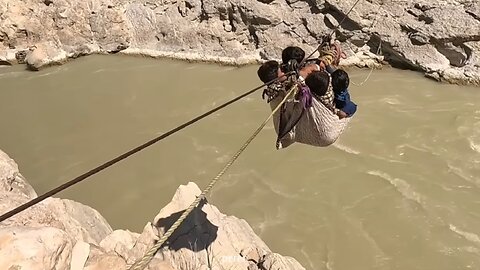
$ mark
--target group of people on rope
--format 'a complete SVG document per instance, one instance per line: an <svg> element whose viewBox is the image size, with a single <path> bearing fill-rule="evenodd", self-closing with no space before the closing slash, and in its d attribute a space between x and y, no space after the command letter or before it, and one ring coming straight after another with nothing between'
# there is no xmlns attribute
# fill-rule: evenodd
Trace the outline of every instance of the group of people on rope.
<svg viewBox="0 0 480 270"><path fill-rule="evenodd" d="M267 102L270 103L274 100L284 97L287 89L295 83L298 88L295 98L297 102L304 108L295 120L288 119L284 120L280 115L280 127L276 129L279 136L277 140L277 145L282 137L293 129L302 117L309 117L305 112L315 105L320 106L324 106L327 110L312 110L314 115L310 117L319 119L321 121L311 121L311 123L316 123L321 122L322 118L335 116L338 118L329 121L330 126L318 126L316 130L325 131L329 129L334 129L341 125L345 126L347 121L342 121L353 116L357 109L357 105L350 99L350 95L348 89L350 81L348 74L345 70L337 68L341 58L346 58L339 44L333 40L328 40L323 42L319 47L319 57L312 59L305 59L305 51L299 47L295 46L289 46L282 51L282 63L272 60L263 63L258 69L257 74L261 81L265 83L269 83L263 94L263 98L267 97ZM333 138L329 139L330 142L320 146L325 146L334 142L341 133L341 131ZM316 145L307 140L307 144ZM292 123L288 124L282 123L282 121ZM330 115L324 112L328 110ZM312 102L314 98L317 102Z"/></svg>

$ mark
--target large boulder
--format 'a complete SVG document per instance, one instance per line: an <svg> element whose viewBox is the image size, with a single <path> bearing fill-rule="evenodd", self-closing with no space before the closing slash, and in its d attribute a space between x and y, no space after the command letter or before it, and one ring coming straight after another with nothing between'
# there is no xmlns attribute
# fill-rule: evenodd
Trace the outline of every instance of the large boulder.
<svg viewBox="0 0 480 270"><path fill-rule="evenodd" d="M94 209L74 201L55 198L48 198L42 202L0 223L0 228L4 227L21 226L34 227L38 228L45 227L53 227L64 231L76 241L81 240L88 243L98 244L105 237L113 231L107 221ZM36 193L33 189L18 171L18 166L5 152L0 151L0 213L5 213L30 200L36 197Z"/></svg>
<svg viewBox="0 0 480 270"><path fill-rule="evenodd" d="M43 67L57 64L61 64L67 60L67 53L63 50L57 47L57 45L51 42L45 42L47 43L42 43L34 45L34 47L31 52L28 53L25 60L29 68L34 70L38 70Z"/></svg>
<svg viewBox="0 0 480 270"><path fill-rule="evenodd" d="M60 229L64 231L77 241L82 241L97 244L110 233L113 231L107 221L94 209L79 203L69 200L54 198L50 198L0 223L0 227L22 226L37 227L52 227ZM27 202L24 198L14 195L7 196L0 194L0 212L3 213L12 209L21 204Z"/></svg>
<svg viewBox="0 0 480 270"><path fill-rule="evenodd" d="M19 172L18 166L13 159L10 158L7 154L0 150L0 194L8 194L13 193L25 198L26 199L34 199L37 195L32 187Z"/></svg>
<svg viewBox="0 0 480 270"><path fill-rule="evenodd" d="M124 269L143 257L146 253L172 225L201 192L193 182L179 187L171 202L162 209L152 222L147 224L141 234L120 230L113 231L108 223L96 210L73 201L55 198L49 198L0 223L0 269L32 269L79 270ZM253 270L270 269L287 270L304 269L295 259L274 253L268 247L254 232L245 220L223 214L214 206L204 200L193 211L152 259L146 269L163 269L167 270L182 269L246 269ZM4 153L0 151L0 212L4 213L36 197L34 190L19 173L17 164Z"/></svg>
<svg viewBox="0 0 480 270"><path fill-rule="evenodd" d="M83 264L84 270L92 270L115 269L126 269L127 264L126 264L125 260L118 255L113 252L108 253L103 249L97 246L93 245L89 245L88 248L90 252L88 253L87 261Z"/></svg>
<svg viewBox="0 0 480 270"><path fill-rule="evenodd" d="M0 269L37 270L70 270L70 261L72 249L72 240L64 231L54 228L42 228L20 227L12 226L14 227L0 228Z"/></svg>
<svg viewBox="0 0 480 270"><path fill-rule="evenodd" d="M223 214L214 206L204 201L196 207L155 256L150 265L153 269L158 269L159 265L176 269L247 269L251 270L270 269L287 270L304 269L295 259L274 253L266 245L255 233L245 220ZM190 183L180 186L169 204L164 207L154 219L153 223L148 223L141 235L125 231L115 231L101 242L101 247L109 254L116 254L131 264L143 256L178 218L182 213L201 192L196 184Z"/></svg>

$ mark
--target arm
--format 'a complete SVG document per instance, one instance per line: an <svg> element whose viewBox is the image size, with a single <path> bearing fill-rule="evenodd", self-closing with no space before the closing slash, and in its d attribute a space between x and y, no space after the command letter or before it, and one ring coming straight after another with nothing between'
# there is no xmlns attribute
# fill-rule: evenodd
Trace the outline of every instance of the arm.
<svg viewBox="0 0 480 270"><path fill-rule="evenodd" d="M340 120L341 119L348 117L348 115L344 112L342 110L338 110L336 115L339 116Z"/></svg>
<svg viewBox="0 0 480 270"><path fill-rule="evenodd" d="M332 65L327 65L326 67L326 71L331 74L337 69Z"/></svg>
<svg viewBox="0 0 480 270"><path fill-rule="evenodd" d="M342 119L348 117L348 114L343 111L342 110L337 108L334 103L333 106L327 106L327 108L329 108L333 113L339 117L339 119Z"/></svg>
<svg viewBox="0 0 480 270"><path fill-rule="evenodd" d="M320 46L319 51L320 55L319 59L321 63L327 70L327 72L331 73L335 71L335 68L331 71L328 70L328 66L338 66L341 59L345 59L347 55L343 52L339 43L335 41L331 41L328 45L326 44Z"/></svg>
<svg viewBox="0 0 480 270"><path fill-rule="evenodd" d="M316 70L317 70L316 64L310 64L304 67L300 70L299 71L299 75L305 80L308 75L312 72Z"/></svg>

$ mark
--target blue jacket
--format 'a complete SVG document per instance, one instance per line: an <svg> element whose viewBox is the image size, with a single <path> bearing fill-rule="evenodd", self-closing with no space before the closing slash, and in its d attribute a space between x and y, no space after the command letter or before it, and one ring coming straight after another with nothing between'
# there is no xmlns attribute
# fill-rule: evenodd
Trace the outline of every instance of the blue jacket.
<svg viewBox="0 0 480 270"><path fill-rule="evenodd" d="M355 103L350 100L350 96L347 88L339 93L335 93L334 95L334 99L335 107L343 111L349 116L351 116L356 112L357 106Z"/></svg>

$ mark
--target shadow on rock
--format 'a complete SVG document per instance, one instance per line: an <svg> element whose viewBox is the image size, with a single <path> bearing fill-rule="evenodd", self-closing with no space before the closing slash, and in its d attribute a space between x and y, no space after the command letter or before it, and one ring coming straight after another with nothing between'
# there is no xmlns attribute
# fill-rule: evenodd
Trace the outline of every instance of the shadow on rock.
<svg viewBox="0 0 480 270"><path fill-rule="evenodd" d="M203 250L207 250L208 248L217 237L217 233L218 227L213 224L207 219L207 215L202 209L206 202L205 198L199 204L187 217L164 244L163 247L167 246L171 250L177 251L184 248L197 252ZM185 210L171 214L169 217L159 219L156 225L159 229L163 228L164 233L178 220Z"/></svg>

